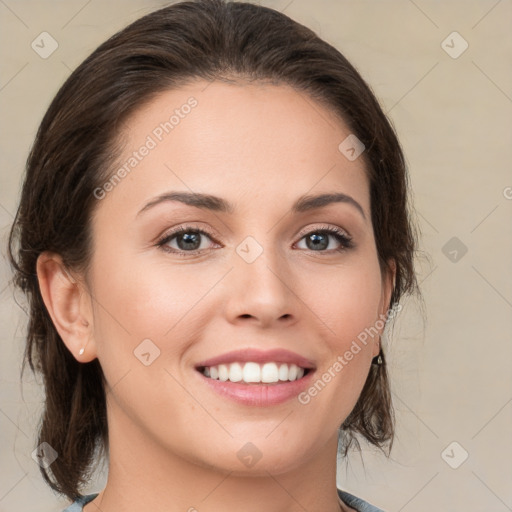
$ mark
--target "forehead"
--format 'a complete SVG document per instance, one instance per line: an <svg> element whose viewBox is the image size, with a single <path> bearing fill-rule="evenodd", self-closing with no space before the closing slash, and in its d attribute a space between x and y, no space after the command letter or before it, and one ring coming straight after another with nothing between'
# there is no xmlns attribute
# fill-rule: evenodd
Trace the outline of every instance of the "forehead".
<svg viewBox="0 0 512 512"><path fill-rule="evenodd" d="M252 203L291 204L298 195L334 190L358 196L358 201L369 207L368 185L363 157L350 162L338 147L350 134L350 130L340 118L306 94L289 86L255 82L249 83L233 83L196 81L175 89L160 93L128 118L121 136L124 148L113 172L124 167L123 177L109 195L109 202L122 197L132 196L134 205L147 197L169 190L185 190L241 199L248 207Z"/></svg>

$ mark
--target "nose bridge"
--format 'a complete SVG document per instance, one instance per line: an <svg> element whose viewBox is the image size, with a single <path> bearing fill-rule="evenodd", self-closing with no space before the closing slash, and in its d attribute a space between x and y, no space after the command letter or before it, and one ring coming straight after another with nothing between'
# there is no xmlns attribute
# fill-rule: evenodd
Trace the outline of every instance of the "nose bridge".
<svg viewBox="0 0 512 512"><path fill-rule="evenodd" d="M249 315L265 323L287 316L296 314L296 299L292 291L292 286L288 264L279 249L276 243L272 242L272 236L259 237L247 236L235 249L233 256L234 271L232 275L230 287L230 303L229 314L233 317L245 316Z"/></svg>

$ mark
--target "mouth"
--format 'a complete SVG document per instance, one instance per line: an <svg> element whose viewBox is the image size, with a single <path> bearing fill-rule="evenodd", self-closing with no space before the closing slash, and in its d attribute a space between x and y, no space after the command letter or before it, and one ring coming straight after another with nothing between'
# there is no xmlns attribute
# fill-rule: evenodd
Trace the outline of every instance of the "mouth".
<svg viewBox="0 0 512 512"><path fill-rule="evenodd" d="M274 362L258 363L253 361L245 362L240 361L227 364L221 364L209 366L199 366L195 369L210 379L225 382L240 383L250 385L266 384L275 385L281 383L290 382L302 379L312 371L312 369L299 366L293 363Z"/></svg>
<svg viewBox="0 0 512 512"><path fill-rule="evenodd" d="M276 349L264 351L248 348L236 350L198 363L194 367L201 381L213 392L224 399L246 406L267 407L279 405L294 399L311 384L314 375L316 371L316 366L312 361L293 352L283 349Z"/></svg>

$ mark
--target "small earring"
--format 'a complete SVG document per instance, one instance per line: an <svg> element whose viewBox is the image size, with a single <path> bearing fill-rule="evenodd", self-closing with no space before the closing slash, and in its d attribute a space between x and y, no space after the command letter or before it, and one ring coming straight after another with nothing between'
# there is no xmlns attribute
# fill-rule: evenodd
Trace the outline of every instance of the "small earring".
<svg viewBox="0 0 512 512"><path fill-rule="evenodd" d="M372 360L372 364L377 365L382 365L383 361L381 356L379 353L379 355L374 357Z"/></svg>
<svg viewBox="0 0 512 512"><path fill-rule="evenodd" d="M85 349L86 348L82 347L79 352L79 355L83 355L83 354L85 350Z"/></svg>
<svg viewBox="0 0 512 512"><path fill-rule="evenodd" d="M383 360L381 356L382 350L382 349L383 348L379 347L379 354L372 359L372 364L375 365L379 366L383 364ZM379 341L379 345L380 345L380 339Z"/></svg>

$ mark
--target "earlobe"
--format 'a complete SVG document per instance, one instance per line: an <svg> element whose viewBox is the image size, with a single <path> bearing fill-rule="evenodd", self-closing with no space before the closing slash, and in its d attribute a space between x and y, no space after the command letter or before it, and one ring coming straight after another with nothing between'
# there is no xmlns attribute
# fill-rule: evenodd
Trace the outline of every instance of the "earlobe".
<svg viewBox="0 0 512 512"><path fill-rule="evenodd" d="M94 342L90 343L92 336L92 319L89 314L90 308L85 308L83 286L72 277L65 267L60 256L54 253L44 252L37 259L37 276L42 297L54 325L62 340L70 351L79 362L87 362L93 360L96 356Z"/></svg>

